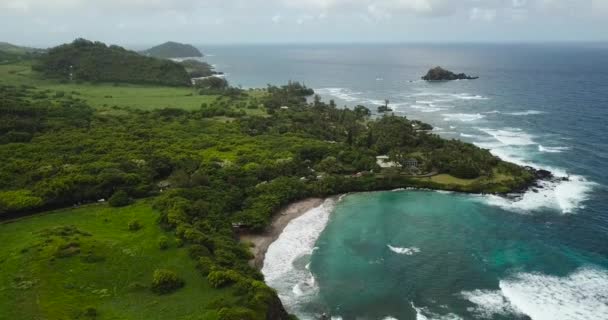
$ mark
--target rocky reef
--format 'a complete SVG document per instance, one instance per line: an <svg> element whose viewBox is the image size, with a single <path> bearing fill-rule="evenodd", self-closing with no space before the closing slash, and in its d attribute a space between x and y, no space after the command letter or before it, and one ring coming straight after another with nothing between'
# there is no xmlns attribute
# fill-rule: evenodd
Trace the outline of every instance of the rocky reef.
<svg viewBox="0 0 608 320"><path fill-rule="evenodd" d="M423 80L430 81L439 81L462 80L470 80L477 79L480 77L476 77L465 75L467 74L461 73L457 74L448 70L444 69L438 66L437 67L430 69L425 76L422 77Z"/></svg>

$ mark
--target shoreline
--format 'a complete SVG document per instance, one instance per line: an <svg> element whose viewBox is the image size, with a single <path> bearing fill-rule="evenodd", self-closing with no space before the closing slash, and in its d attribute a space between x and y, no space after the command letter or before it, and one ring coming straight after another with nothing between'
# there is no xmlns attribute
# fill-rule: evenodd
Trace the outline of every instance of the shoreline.
<svg viewBox="0 0 608 320"><path fill-rule="evenodd" d="M277 213L275 215L269 227L262 233L256 234L250 233L246 233L239 235L239 241L243 243L249 243L253 245L249 249L254 256L249 262L251 266L259 270L261 270L263 266L267 250L272 243L277 240L287 225L293 220L301 216L305 213L323 204L326 198L309 198L291 203L283 208Z"/></svg>
<svg viewBox="0 0 608 320"><path fill-rule="evenodd" d="M311 210L322 205L328 199L333 197L329 196L324 198L308 198L290 203L278 211L273 218L271 223L263 233L243 233L238 236L240 243L251 244L250 251L254 257L248 263L259 271L263 268L266 253L271 244L277 240L283 231L291 221L301 216ZM393 188L382 190L358 191L349 193L393 191L398 190L441 191L473 195L496 195L508 199L512 199L515 194L522 196L529 191L538 192L538 189L544 189L538 182L545 181L553 182L558 181L564 181L563 177L556 177L550 172L542 169L538 170L534 169L535 178L524 186L515 189L508 193L488 193L457 190L426 188L415 187ZM564 180L568 182L568 177Z"/></svg>

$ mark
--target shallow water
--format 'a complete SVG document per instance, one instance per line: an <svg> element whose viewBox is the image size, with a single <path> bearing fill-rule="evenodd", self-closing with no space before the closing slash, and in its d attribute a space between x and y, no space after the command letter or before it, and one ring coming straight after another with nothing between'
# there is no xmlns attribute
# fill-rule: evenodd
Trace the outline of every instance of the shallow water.
<svg viewBox="0 0 608 320"><path fill-rule="evenodd" d="M608 50L606 45L581 44L575 45L355 45L224 47L202 48L215 56L209 58L235 84L253 87L296 80L304 81L327 99L335 99L339 105L363 104L373 109L388 98L395 113L432 123L439 135L471 142L488 149L505 160L551 170L558 175L571 178L567 182L547 183L539 193L529 192L516 201L492 196L474 196L440 192L406 191L349 195L335 206L330 203L297 221L270 249L264 273L269 283L276 288L289 310L306 319L325 313L345 319L481 319L608 319L608 173L608 140L605 133L608 122ZM454 71L480 76L480 80L428 83L416 80L436 63Z"/></svg>

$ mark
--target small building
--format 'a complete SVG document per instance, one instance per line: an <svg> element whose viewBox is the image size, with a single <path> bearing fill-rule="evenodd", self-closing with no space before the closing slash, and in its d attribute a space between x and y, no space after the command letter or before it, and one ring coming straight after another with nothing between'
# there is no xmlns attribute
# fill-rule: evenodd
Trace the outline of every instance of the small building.
<svg viewBox="0 0 608 320"><path fill-rule="evenodd" d="M392 168L399 167L401 166L397 163L390 160L389 156L383 155L382 156L378 156L376 157L378 166L379 166L382 168Z"/></svg>
<svg viewBox="0 0 608 320"><path fill-rule="evenodd" d="M407 159L404 164L405 164L405 166L409 168L413 167L417 168L419 164L418 160L417 159L409 158L411 159Z"/></svg>

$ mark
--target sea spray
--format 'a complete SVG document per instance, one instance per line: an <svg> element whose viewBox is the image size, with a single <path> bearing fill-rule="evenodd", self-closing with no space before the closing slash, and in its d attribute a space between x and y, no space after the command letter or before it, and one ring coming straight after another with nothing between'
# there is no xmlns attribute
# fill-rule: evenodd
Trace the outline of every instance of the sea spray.
<svg viewBox="0 0 608 320"><path fill-rule="evenodd" d="M539 273L518 273L499 282L500 290L478 290L461 292L462 297L475 305L471 310L479 317L491 319L494 315L509 316L524 314L528 316L533 320L563 320L586 319L608 319L608 271L591 268L582 268L567 276L563 277L550 276Z"/></svg>
<svg viewBox="0 0 608 320"><path fill-rule="evenodd" d="M330 215L339 199L329 198L320 206L312 209L290 222L285 228L277 240L270 245L265 256L264 266L262 272L268 285L276 289L283 303L289 312L298 313L298 305L314 299L318 290L314 277L308 268L310 257L314 251L316 241L328 223Z"/></svg>

